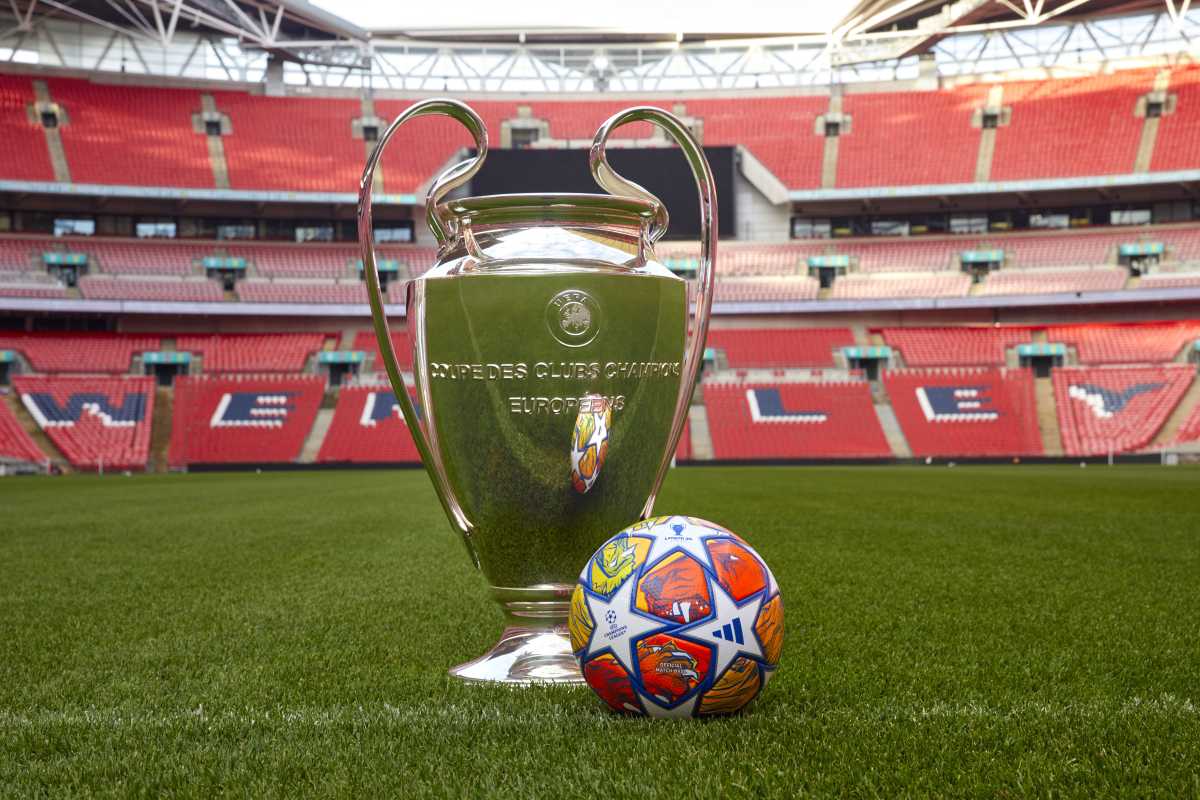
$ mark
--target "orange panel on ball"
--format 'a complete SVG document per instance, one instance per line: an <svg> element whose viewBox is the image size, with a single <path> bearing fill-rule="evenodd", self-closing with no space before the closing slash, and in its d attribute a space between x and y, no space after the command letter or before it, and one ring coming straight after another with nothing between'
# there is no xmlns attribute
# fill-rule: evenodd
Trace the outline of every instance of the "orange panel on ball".
<svg viewBox="0 0 1200 800"><path fill-rule="evenodd" d="M707 581L703 569L697 561L683 553L675 553L662 560L641 578L638 588L636 603L639 609L658 617L680 623L687 623L708 616L711 612L711 599Z"/></svg>
<svg viewBox="0 0 1200 800"><path fill-rule="evenodd" d="M707 541L707 547L712 558L718 580L728 593L738 602L766 588L766 575L758 561L745 547L730 539L715 539Z"/></svg>
<svg viewBox="0 0 1200 800"><path fill-rule="evenodd" d="M635 693L630 675L612 654L605 654L587 662L583 669L584 678L594 691L614 710L637 712L642 710Z"/></svg>
<svg viewBox="0 0 1200 800"><path fill-rule="evenodd" d="M643 684L647 692L662 704L673 704L693 690L708 672L711 659L711 650L702 644L657 633L638 643L637 656Z"/></svg>

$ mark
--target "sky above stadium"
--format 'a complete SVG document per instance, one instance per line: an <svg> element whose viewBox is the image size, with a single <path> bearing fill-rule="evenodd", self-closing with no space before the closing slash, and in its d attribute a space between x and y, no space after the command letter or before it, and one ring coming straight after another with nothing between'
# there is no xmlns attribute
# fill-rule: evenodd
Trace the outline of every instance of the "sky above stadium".
<svg viewBox="0 0 1200 800"><path fill-rule="evenodd" d="M691 33L793 32L798 33L826 32L839 22L854 0L739 0L652 0L525 0L515 3L498 3L493 0L463 0L453 3L426 2L401 4L391 0L316 0L316 5L362 27L370 29L521 28L586 28L611 29L640 33L676 32Z"/></svg>

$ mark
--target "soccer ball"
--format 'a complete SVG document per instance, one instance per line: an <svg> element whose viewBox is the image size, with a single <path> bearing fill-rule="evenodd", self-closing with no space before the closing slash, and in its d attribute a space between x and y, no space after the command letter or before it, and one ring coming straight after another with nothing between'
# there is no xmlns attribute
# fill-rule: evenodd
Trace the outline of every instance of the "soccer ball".
<svg viewBox="0 0 1200 800"><path fill-rule="evenodd" d="M603 410L582 409L577 416L571 442L571 481L574 488L579 494L585 494L592 488L599 476L607 455L609 432L612 420L612 408L605 403ZM590 396L584 400L591 400Z"/></svg>
<svg viewBox="0 0 1200 800"><path fill-rule="evenodd" d="M637 523L615 534L589 560L572 595L569 619L572 646L588 684L613 710L657 717L687 717L734 713L744 707L759 694L778 666L783 642L783 602L777 584L768 566L743 539L721 526L690 516L661 516Z"/></svg>

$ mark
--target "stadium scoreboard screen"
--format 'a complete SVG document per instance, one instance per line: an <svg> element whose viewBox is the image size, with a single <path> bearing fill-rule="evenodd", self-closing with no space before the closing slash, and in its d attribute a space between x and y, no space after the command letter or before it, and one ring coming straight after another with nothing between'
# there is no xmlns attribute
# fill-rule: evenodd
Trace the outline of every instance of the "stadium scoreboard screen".
<svg viewBox="0 0 1200 800"><path fill-rule="evenodd" d="M584 149L518 149L514 150L490 150L481 171L472 179L470 194L477 196L516 193L597 193L602 191L594 181L588 167L588 151ZM699 234L699 208L695 181L685 160L677 148L608 149L609 164L621 175L643 186L662 200L670 212L670 224L667 239L697 238ZM733 183L735 151L733 147L705 147L704 152L710 163L716 185L719 210L719 234L723 237L736 235Z"/></svg>

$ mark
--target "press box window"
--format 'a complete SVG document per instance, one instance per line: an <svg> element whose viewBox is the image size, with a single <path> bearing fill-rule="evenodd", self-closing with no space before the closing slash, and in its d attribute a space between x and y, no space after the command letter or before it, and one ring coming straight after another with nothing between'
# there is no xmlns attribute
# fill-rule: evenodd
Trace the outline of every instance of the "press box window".
<svg viewBox="0 0 1200 800"><path fill-rule="evenodd" d="M824 135L827 137L836 137L840 136L840 121L827 120L824 124Z"/></svg>
<svg viewBox="0 0 1200 800"><path fill-rule="evenodd" d="M217 239L222 240L245 239L255 239L255 229L253 225L247 224L219 224L216 229L217 235Z"/></svg>
<svg viewBox="0 0 1200 800"><path fill-rule="evenodd" d="M996 129L999 124L999 114L994 111L986 111L982 113L981 125L983 129Z"/></svg>
<svg viewBox="0 0 1200 800"><path fill-rule="evenodd" d="M332 241L334 232L332 225L316 225L312 226L297 226L295 229L295 241L299 243L313 241L327 242Z"/></svg>
<svg viewBox="0 0 1200 800"><path fill-rule="evenodd" d="M364 140L368 142L374 142L378 141L379 135L379 130L377 126L373 125L364 125L362 129L362 135Z"/></svg>
<svg viewBox="0 0 1200 800"><path fill-rule="evenodd" d="M1158 118L1162 116L1163 108L1163 104L1161 101L1151 100L1146 103L1145 117L1150 118Z"/></svg>
<svg viewBox="0 0 1200 800"><path fill-rule="evenodd" d="M175 222L170 220L152 220L136 222L135 231L137 238L176 238L177 234L177 226Z"/></svg>
<svg viewBox="0 0 1200 800"><path fill-rule="evenodd" d="M414 233L413 226L410 224L406 226L400 226L378 227L374 229L374 236L376 244L389 243L411 243L414 239Z"/></svg>
<svg viewBox="0 0 1200 800"><path fill-rule="evenodd" d="M220 136L222 132L221 129L221 125L219 120L205 120L205 133L209 136Z"/></svg>
<svg viewBox="0 0 1200 800"><path fill-rule="evenodd" d="M40 115L42 127L50 129L57 128L59 125L59 121L57 112L50 110L41 111Z"/></svg>
<svg viewBox="0 0 1200 800"><path fill-rule="evenodd" d="M56 237L63 236L93 236L95 233L95 219L59 218L54 219L54 230L53 232Z"/></svg>

